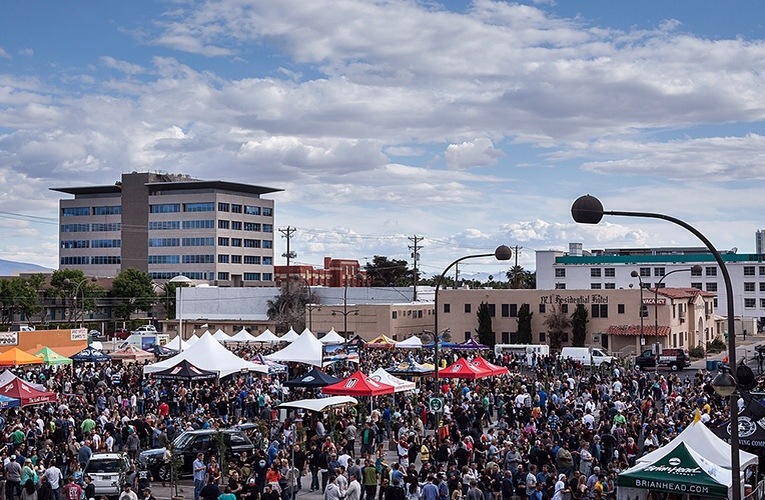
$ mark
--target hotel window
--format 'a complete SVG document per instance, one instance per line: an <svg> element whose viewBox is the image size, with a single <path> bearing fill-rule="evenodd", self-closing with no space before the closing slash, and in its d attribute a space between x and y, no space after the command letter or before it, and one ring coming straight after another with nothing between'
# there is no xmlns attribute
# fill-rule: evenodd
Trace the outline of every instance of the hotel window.
<svg viewBox="0 0 765 500"><path fill-rule="evenodd" d="M623 304L618 304L617 307L617 313L620 314L624 314L625 312L625 305Z"/></svg>
<svg viewBox="0 0 765 500"><path fill-rule="evenodd" d="M555 271L555 278L565 278L566 276L566 269L564 268L556 268Z"/></svg>
<svg viewBox="0 0 765 500"><path fill-rule="evenodd" d="M698 282L692 282L690 286L693 288L701 290L703 289L702 283Z"/></svg>
<svg viewBox="0 0 765 500"><path fill-rule="evenodd" d="M465 304L464 307L464 312L467 313L471 313L471 304Z"/></svg>
<svg viewBox="0 0 765 500"><path fill-rule="evenodd" d="M557 290L566 289L566 284L564 283L556 283L555 285L555 289Z"/></svg>
<svg viewBox="0 0 765 500"><path fill-rule="evenodd" d="M591 313L592 318L608 318L608 304L593 304L592 307L592 315Z"/></svg>
<svg viewBox="0 0 765 500"><path fill-rule="evenodd" d="M615 268L605 268L604 271L604 276L608 278L610 277L611 278L615 277Z"/></svg>
<svg viewBox="0 0 765 500"><path fill-rule="evenodd" d="M601 284L599 283L591 283L590 287L592 288L590 289L601 289Z"/></svg>
<svg viewBox="0 0 765 500"><path fill-rule="evenodd" d="M743 272L744 276L755 276L755 266L744 266L743 268Z"/></svg>
<svg viewBox="0 0 765 500"><path fill-rule="evenodd" d="M702 276L702 270L699 266L697 269L696 267L692 267L691 270L691 276Z"/></svg>
<svg viewBox="0 0 765 500"><path fill-rule="evenodd" d="M755 292L755 283L753 282L745 282L744 285L744 291L747 292Z"/></svg>
<svg viewBox="0 0 765 500"><path fill-rule="evenodd" d="M443 303L443 312L446 313L450 313L450 305L449 303L445 303L444 305Z"/></svg>
<svg viewBox="0 0 765 500"><path fill-rule="evenodd" d="M648 267L641 267L639 273L640 273L640 277L650 277L651 275L651 269Z"/></svg>
<svg viewBox="0 0 765 500"><path fill-rule="evenodd" d="M657 267L655 268L654 269L654 276L663 276L666 274L665 271L665 267Z"/></svg>
<svg viewBox="0 0 765 500"><path fill-rule="evenodd" d="M706 283L706 290L709 292L717 292L718 290L717 283L715 282L710 282Z"/></svg>
<svg viewBox="0 0 765 500"><path fill-rule="evenodd" d="M708 277L717 276L717 268L715 267L706 267L705 270L705 275Z"/></svg>
<svg viewBox="0 0 765 500"><path fill-rule="evenodd" d="M607 289L615 289L615 283L611 282L609 283L605 283L604 288Z"/></svg>
<svg viewBox="0 0 765 500"><path fill-rule="evenodd" d="M602 272L601 268L591 268L591 277L597 277L597 278L601 277L602 273Z"/></svg>
<svg viewBox="0 0 765 500"><path fill-rule="evenodd" d="M756 306L756 299L754 298L745 298L744 301L744 307L747 308L755 308Z"/></svg>

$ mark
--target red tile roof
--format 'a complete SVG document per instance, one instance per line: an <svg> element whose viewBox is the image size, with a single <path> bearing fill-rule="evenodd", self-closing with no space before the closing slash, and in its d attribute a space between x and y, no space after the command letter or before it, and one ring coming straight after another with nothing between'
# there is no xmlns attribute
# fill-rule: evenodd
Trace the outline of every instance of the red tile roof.
<svg viewBox="0 0 765 500"><path fill-rule="evenodd" d="M640 336L641 332L640 325L611 325L606 332L608 335L629 336ZM643 335L646 337L656 337L654 326L645 324L643 328ZM659 326L658 331L660 336L664 337L670 335L671 330L670 326Z"/></svg>
<svg viewBox="0 0 765 500"><path fill-rule="evenodd" d="M716 293L709 292L697 289L698 288L658 288L658 294L673 299L692 299L699 295L703 297L717 297ZM651 293L655 293L655 289L647 289Z"/></svg>

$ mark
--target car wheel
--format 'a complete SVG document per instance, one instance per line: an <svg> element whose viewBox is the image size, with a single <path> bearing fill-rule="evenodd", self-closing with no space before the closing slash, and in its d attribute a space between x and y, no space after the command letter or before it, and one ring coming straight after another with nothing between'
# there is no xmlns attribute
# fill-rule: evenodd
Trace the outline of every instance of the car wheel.
<svg viewBox="0 0 765 500"><path fill-rule="evenodd" d="M671 371L677 371L679 370L679 366L675 364L674 364L672 365L671 366Z"/></svg>
<svg viewBox="0 0 765 500"><path fill-rule="evenodd" d="M167 464L163 464L161 465L160 465L157 471L157 475L161 481L170 481L171 472L170 468Z"/></svg>

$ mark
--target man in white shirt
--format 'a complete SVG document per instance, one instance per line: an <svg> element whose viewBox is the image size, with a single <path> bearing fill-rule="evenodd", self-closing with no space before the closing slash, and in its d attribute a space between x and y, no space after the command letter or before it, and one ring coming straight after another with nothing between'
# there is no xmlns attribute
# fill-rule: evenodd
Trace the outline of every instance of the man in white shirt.
<svg viewBox="0 0 765 500"><path fill-rule="evenodd" d="M350 473L350 481L347 488L346 493L346 500L360 500L361 491L361 487L357 477L355 473Z"/></svg>
<svg viewBox="0 0 765 500"><path fill-rule="evenodd" d="M62 481L63 480L61 471L55 464L51 464L45 471L43 475L47 480L52 488L54 500L59 500L60 497L59 493Z"/></svg>

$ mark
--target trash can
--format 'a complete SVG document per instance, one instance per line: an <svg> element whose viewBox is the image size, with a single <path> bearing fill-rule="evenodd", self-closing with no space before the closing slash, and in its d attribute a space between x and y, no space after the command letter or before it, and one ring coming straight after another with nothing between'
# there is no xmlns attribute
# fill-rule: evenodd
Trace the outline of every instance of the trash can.
<svg viewBox="0 0 765 500"><path fill-rule="evenodd" d="M707 360L706 363L706 370L712 372L710 371L714 371L718 370L719 364L720 362L716 360Z"/></svg>

